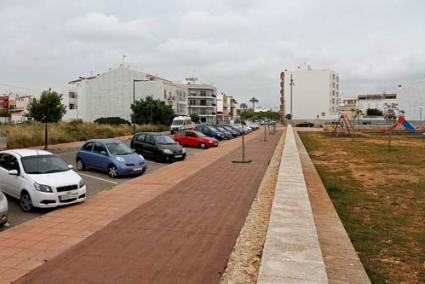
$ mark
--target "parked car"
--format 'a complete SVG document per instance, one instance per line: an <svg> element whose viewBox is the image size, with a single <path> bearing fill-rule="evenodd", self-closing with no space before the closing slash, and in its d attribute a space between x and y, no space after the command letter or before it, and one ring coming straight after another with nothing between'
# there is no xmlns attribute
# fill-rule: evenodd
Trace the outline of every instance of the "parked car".
<svg viewBox="0 0 425 284"><path fill-rule="evenodd" d="M86 185L84 180L76 173L72 169L72 165L68 165L59 157L51 153L46 151L26 149L18 150L6 150L0 152L0 190L7 195L20 200L20 206L22 210L26 212L31 211L34 207L45 208L51 208L85 201L86 197Z"/></svg>
<svg viewBox="0 0 425 284"><path fill-rule="evenodd" d="M299 123L294 126L298 127L314 127L314 124L310 122L301 122L303 123Z"/></svg>
<svg viewBox="0 0 425 284"><path fill-rule="evenodd" d="M185 130L190 130L195 128L195 124L192 121L190 117L186 116L178 116L174 118L170 127L171 134L173 134L178 131Z"/></svg>
<svg viewBox="0 0 425 284"><path fill-rule="evenodd" d="M222 127L226 129L227 130L232 133L233 137L237 137L241 135L242 133L242 132L235 128L229 125L223 125Z"/></svg>
<svg viewBox="0 0 425 284"><path fill-rule="evenodd" d="M136 152L154 160L167 161L184 160L186 156L186 152L184 148L176 142L169 135L165 135L160 133L138 133L131 139L131 146Z"/></svg>
<svg viewBox="0 0 425 284"><path fill-rule="evenodd" d="M117 140L107 139L93 139L86 142L77 153L76 158L77 169L81 171L87 169L93 169L108 173L110 177L115 178L119 176L130 175L141 175L147 170L147 164L143 156L136 153L129 147L125 144Z"/></svg>
<svg viewBox="0 0 425 284"><path fill-rule="evenodd" d="M206 135L201 132L197 131L189 130L185 130L187 131L181 131L176 133L173 137L173 139L181 145L185 146L198 147L204 149L212 147L217 147L218 145L218 140L214 138L206 136Z"/></svg>
<svg viewBox="0 0 425 284"><path fill-rule="evenodd" d="M222 140L226 138L225 134L219 131L215 128L206 124L201 124L197 126L196 126L195 130L201 132L207 136L210 137L214 138L218 140Z"/></svg>
<svg viewBox="0 0 425 284"><path fill-rule="evenodd" d="M6 224L8 220L8 204L6 196L0 191L0 227Z"/></svg>
<svg viewBox="0 0 425 284"><path fill-rule="evenodd" d="M234 137L232 133L233 132L231 132L220 125L217 125L213 127L225 135L225 139L232 139Z"/></svg>

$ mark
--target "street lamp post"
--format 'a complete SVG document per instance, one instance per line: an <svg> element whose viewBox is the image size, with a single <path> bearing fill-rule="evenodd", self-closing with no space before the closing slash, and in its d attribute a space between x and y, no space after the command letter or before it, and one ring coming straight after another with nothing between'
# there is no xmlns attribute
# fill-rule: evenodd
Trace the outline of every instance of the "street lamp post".
<svg viewBox="0 0 425 284"><path fill-rule="evenodd" d="M133 105L135 105L135 100L136 102L135 95L135 83L137 82L141 82L150 81L146 79L141 80L139 79L133 79ZM136 124L134 120L134 116L133 119L133 135L135 135L136 131Z"/></svg>

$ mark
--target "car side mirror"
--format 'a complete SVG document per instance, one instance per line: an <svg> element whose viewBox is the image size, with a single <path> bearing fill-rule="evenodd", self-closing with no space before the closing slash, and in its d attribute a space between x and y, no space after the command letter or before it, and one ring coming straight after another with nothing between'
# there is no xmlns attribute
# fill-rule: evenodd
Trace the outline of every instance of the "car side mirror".
<svg viewBox="0 0 425 284"><path fill-rule="evenodd" d="M18 170L14 169L10 170L8 172L9 175L13 175L18 176L19 174Z"/></svg>
<svg viewBox="0 0 425 284"><path fill-rule="evenodd" d="M74 168L73 165L69 164L68 167L69 169L73 169Z"/></svg>

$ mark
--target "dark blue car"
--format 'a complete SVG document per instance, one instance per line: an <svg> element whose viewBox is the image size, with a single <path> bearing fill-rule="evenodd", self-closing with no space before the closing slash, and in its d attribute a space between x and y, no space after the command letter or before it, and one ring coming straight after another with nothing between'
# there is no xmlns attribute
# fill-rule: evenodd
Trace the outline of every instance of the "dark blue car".
<svg viewBox="0 0 425 284"><path fill-rule="evenodd" d="M214 138L218 140L222 140L226 138L226 136L215 128L211 126L205 124L201 124L195 127L196 130L206 135L206 136Z"/></svg>
<svg viewBox="0 0 425 284"><path fill-rule="evenodd" d="M123 175L139 175L144 173L147 168L147 164L142 155L136 153L129 147L120 141L108 139L96 139L92 140L88 140L77 153L76 158L77 170L93 169L108 173L109 176L114 178Z"/></svg>

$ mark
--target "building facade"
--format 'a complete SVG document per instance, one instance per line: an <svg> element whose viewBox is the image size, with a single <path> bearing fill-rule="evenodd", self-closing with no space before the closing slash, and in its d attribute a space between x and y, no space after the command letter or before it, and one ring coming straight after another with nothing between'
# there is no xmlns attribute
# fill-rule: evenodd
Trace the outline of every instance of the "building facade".
<svg viewBox="0 0 425 284"><path fill-rule="evenodd" d="M413 83L409 84L405 84L399 89L398 98L398 104L399 110L403 111L406 119L414 121L419 121L423 122L425 119L425 81L420 81Z"/></svg>
<svg viewBox="0 0 425 284"><path fill-rule="evenodd" d="M27 117L28 113L27 108L33 96L27 95L21 95L17 93L8 93L10 94L0 96L0 113L7 114L10 118L7 119L3 118L2 121L5 122L16 122L14 123L26 121L29 118Z"/></svg>
<svg viewBox="0 0 425 284"><path fill-rule="evenodd" d="M63 100L68 109L63 120L77 119L81 119L85 121L93 121L101 117L120 117L130 121L131 111L130 107L133 102L133 85L134 87L134 98L137 100L151 96L155 99L159 99L164 101L173 108L174 112L178 115L188 115L188 94L186 86L131 68L121 63L119 68L112 69L102 74L96 76L82 77L76 80L69 82L65 90Z"/></svg>
<svg viewBox="0 0 425 284"><path fill-rule="evenodd" d="M290 100L290 80L283 80L285 97L283 105L285 108L285 113L290 114L290 105L292 104L293 115L293 119L299 120L302 119L314 119L318 116L322 118L331 119L335 119L338 114L338 104L340 95L339 88L340 81L339 76L335 71L329 70L314 70L309 66L306 68L300 68L296 71L288 72L282 77L287 78L293 77L293 87L292 102Z"/></svg>
<svg viewBox="0 0 425 284"><path fill-rule="evenodd" d="M279 109L280 123L284 124L285 122L285 82L285 72L281 72L280 75L280 104Z"/></svg>
<svg viewBox="0 0 425 284"><path fill-rule="evenodd" d="M384 93L380 94L362 94L357 96L357 108L362 111L362 113L366 115L367 111L367 109L378 109L382 111L384 113L387 107L387 105L397 104L397 94L395 93L389 94Z"/></svg>
<svg viewBox="0 0 425 284"><path fill-rule="evenodd" d="M215 86L208 84L201 84L197 82L196 78L186 78L185 84L188 90L189 111L189 115L194 114L198 114L201 123L215 124L217 121L216 117L217 107L217 91Z"/></svg>
<svg viewBox="0 0 425 284"><path fill-rule="evenodd" d="M231 122L230 121L229 113L228 100L228 96L223 93L219 94L217 94L217 100L216 98L217 106L216 119L217 124L222 124Z"/></svg>

